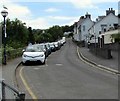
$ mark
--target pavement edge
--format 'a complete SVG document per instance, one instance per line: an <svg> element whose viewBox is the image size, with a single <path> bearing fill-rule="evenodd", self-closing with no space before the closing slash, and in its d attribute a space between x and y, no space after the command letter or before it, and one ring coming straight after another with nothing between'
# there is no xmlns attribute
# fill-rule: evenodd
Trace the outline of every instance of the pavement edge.
<svg viewBox="0 0 120 101"><path fill-rule="evenodd" d="M114 69L112 69L109 67L104 66L96 63L90 60L83 55L80 51L79 47L77 45L77 52L80 59L82 58L84 61L85 62L89 62L87 63L94 65L92 66L96 66L101 69L115 74L118 75L120 75L120 72Z"/></svg>
<svg viewBox="0 0 120 101"><path fill-rule="evenodd" d="M18 67L23 63L21 61L20 64L19 62L15 68L14 75L14 86L18 88L19 90L19 85L18 82L17 78L16 74L17 76L17 71Z"/></svg>

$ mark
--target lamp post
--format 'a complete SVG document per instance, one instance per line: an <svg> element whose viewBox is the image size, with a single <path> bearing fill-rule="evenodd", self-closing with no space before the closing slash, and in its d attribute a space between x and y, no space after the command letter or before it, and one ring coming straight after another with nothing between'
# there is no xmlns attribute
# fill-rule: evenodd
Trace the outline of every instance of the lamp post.
<svg viewBox="0 0 120 101"><path fill-rule="evenodd" d="M7 38L6 29L6 23L5 19L8 14L7 10L3 9L5 10L1 11L1 15L3 16L4 20L3 29L4 35L3 39L4 37L3 43L4 41L4 54L3 52L4 56L3 64L7 65L6 64L6 36Z"/></svg>

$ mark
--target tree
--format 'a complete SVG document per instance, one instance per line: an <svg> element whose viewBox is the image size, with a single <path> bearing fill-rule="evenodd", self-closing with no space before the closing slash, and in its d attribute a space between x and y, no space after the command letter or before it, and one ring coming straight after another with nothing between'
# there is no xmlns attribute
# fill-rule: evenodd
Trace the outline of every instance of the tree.
<svg viewBox="0 0 120 101"><path fill-rule="evenodd" d="M73 32L73 25L70 26L66 25L64 26L62 26L63 33L64 32Z"/></svg>
<svg viewBox="0 0 120 101"><path fill-rule="evenodd" d="M29 34L28 42L34 44L35 43L35 39L33 33L32 32L32 28L30 27L28 28Z"/></svg>
<svg viewBox="0 0 120 101"><path fill-rule="evenodd" d="M56 41L62 37L63 37L63 31L61 27L57 25L55 26L54 26L48 29L47 32L48 33L51 35L52 39L50 40L55 41Z"/></svg>
<svg viewBox="0 0 120 101"><path fill-rule="evenodd" d="M120 33L116 33L118 34L112 34L111 36L113 40L114 38L115 42L120 42Z"/></svg>
<svg viewBox="0 0 120 101"><path fill-rule="evenodd" d="M17 19L10 21L12 20L8 19L6 21L6 27L7 25L6 29L7 27L6 31L7 35L6 41L8 45L9 46L13 46L11 47L17 48L22 46L26 44L28 39L28 31L26 25L25 27L25 23L21 23L23 22L21 21L16 18ZM3 23L2 21L1 23Z"/></svg>

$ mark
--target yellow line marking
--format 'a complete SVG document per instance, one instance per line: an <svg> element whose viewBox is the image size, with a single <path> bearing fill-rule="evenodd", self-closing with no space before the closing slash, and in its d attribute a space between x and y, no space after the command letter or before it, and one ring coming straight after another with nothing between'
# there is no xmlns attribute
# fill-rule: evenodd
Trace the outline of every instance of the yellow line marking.
<svg viewBox="0 0 120 101"><path fill-rule="evenodd" d="M115 75L117 73L114 73L110 71L100 68L92 64L91 64L83 59L82 59L78 50L79 47L77 45L77 52L78 56L80 59L81 60L87 64L98 69L102 70Z"/></svg>
<svg viewBox="0 0 120 101"><path fill-rule="evenodd" d="M22 71L24 67L23 66L20 70L19 74L22 81L24 85L28 92L31 96L34 101L39 101L36 99L38 99L32 91L29 86L25 79L24 79Z"/></svg>

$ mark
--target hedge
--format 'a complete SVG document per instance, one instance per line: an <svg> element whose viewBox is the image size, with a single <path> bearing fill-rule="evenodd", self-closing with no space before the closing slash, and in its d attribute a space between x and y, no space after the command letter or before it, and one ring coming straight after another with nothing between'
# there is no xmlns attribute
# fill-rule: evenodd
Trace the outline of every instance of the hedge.
<svg viewBox="0 0 120 101"><path fill-rule="evenodd" d="M22 50L23 48L14 49L11 47L6 47L6 59L7 61L18 57L22 56ZM2 53L0 57L1 57L0 63L3 63L4 53L3 55L4 49L3 47L2 49Z"/></svg>

